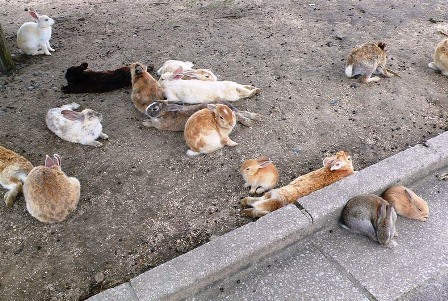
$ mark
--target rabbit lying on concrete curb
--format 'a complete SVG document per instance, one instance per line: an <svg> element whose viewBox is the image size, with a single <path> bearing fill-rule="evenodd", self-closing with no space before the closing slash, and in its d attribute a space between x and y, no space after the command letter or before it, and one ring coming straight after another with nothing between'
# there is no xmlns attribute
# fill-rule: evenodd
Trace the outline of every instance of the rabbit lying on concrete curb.
<svg viewBox="0 0 448 301"><path fill-rule="evenodd" d="M8 190L4 195L5 205L11 208L17 196L22 190L23 183L28 173L32 170L33 166L28 160L13 151L6 148L0 146L0 185L4 188Z"/></svg>
<svg viewBox="0 0 448 301"><path fill-rule="evenodd" d="M389 188L382 194L382 198L391 204L394 208L398 215L406 217L411 219L415 219L421 221L426 221L429 217L429 208L427 202L418 196L411 190L401 185L396 185Z"/></svg>
<svg viewBox="0 0 448 301"><path fill-rule="evenodd" d="M342 211L341 220L341 226L353 233L364 235L377 242L387 247L393 247L398 244L393 239L397 234L395 226L397 215L393 206L383 199L373 194L367 194L365 195L355 196L349 200Z"/></svg>

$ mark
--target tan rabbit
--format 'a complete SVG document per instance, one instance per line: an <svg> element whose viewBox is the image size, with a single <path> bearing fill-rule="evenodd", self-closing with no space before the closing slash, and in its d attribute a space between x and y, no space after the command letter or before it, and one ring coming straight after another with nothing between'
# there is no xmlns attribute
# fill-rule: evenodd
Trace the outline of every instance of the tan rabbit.
<svg viewBox="0 0 448 301"><path fill-rule="evenodd" d="M396 185L389 188L383 193L382 197L392 205L397 213L397 214L411 219L415 219L421 221L426 221L429 217L429 208L427 202L418 196L411 190L405 187L400 185Z"/></svg>
<svg viewBox="0 0 448 301"><path fill-rule="evenodd" d="M199 155L200 153L207 154L217 150L226 145L231 146L235 146L238 144L229 138L229 135L233 129L236 123L236 118L235 114L228 106L221 104L208 104L206 108L195 112L186 122L184 133L185 141L190 148L187 152L187 155L192 156Z"/></svg>
<svg viewBox="0 0 448 301"><path fill-rule="evenodd" d="M353 197L347 203L343 209L341 217L341 226L353 233L364 235L381 244L388 247L394 247L398 244L393 239L397 234L395 226L397 214L392 206L385 200L373 194L366 194Z"/></svg>
<svg viewBox="0 0 448 301"><path fill-rule="evenodd" d="M357 46L351 50L347 62L345 72L348 77L353 77L361 74L361 81L365 83L372 82L376 82L380 80L379 76L370 77L374 74L381 74L387 77L391 77L394 75L399 76L397 73L385 67L387 58L386 49L386 44L382 42L376 43L368 43Z"/></svg>
<svg viewBox="0 0 448 301"><path fill-rule="evenodd" d="M28 160L9 149L0 146L0 185L4 188L9 190L4 195L4 199L7 206L10 207L12 206L17 196L22 190L23 183L28 173L32 170L33 166Z"/></svg>
<svg viewBox="0 0 448 301"><path fill-rule="evenodd" d="M277 169L270 159L265 156L263 156L256 159L251 159L245 160L242 164L240 168L240 172L246 182L244 186L245 188L250 187L249 194L260 194L273 188L276 186L279 178L279 174Z"/></svg>
<svg viewBox="0 0 448 301"><path fill-rule="evenodd" d="M442 75L448 76L448 39L444 39L437 45L433 56L434 62L430 62L428 65L429 68L436 70L440 70Z"/></svg>
<svg viewBox="0 0 448 301"><path fill-rule="evenodd" d="M60 222L66 219L69 214L74 211L78 203L80 195L80 183L77 178L67 176L61 169L61 159L59 155L55 154L53 159L47 155L45 161L45 166L38 166L33 168L26 178L23 188L23 192L25 197L27 210L30 214L41 222L46 223Z"/></svg>

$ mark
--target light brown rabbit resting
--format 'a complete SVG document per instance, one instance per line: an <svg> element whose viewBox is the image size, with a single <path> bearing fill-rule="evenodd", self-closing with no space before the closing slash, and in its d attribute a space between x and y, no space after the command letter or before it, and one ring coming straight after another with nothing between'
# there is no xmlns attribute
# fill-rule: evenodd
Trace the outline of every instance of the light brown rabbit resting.
<svg viewBox="0 0 448 301"><path fill-rule="evenodd" d="M32 170L33 166L28 160L13 151L1 146L0 147L0 185L4 188L9 190L4 195L4 200L7 206L10 207L12 206L17 196L22 190L23 183L28 173Z"/></svg>
<svg viewBox="0 0 448 301"><path fill-rule="evenodd" d="M217 150L226 145L231 146L237 145L237 143L231 140L229 136L236 123L235 113L227 106L222 104L208 104L206 108L198 111L189 118L186 123L184 133L184 137L187 144L190 148L187 152L187 155L192 156L199 155L200 153L207 154Z"/></svg>
<svg viewBox="0 0 448 301"><path fill-rule="evenodd" d="M46 223L60 222L66 219L69 214L74 211L78 203L80 195L80 183L77 178L67 176L61 169L61 160L59 156L55 154L53 159L47 155L45 161L45 166L40 166L34 167L26 178L23 188L23 192L25 197L27 210L30 214L41 222Z"/></svg>
<svg viewBox="0 0 448 301"><path fill-rule="evenodd" d="M380 80L379 76L370 77L374 74L381 74L387 77L390 77L398 74L386 68L386 62L387 58L386 49L386 44L382 42L377 43L368 43L357 46L350 51L347 62L345 72L348 77L353 77L361 74L361 81L365 83L372 82L372 81L376 82Z"/></svg>
<svg viewBox="0 0 448 301"><path fill-rule="evenodd" d="M364 235L386 247L394 247L398 244L393 239L397 234L395 226L397 215L393 207L385 200L373 194L366 194L353 197L347 203L343 209L341 217L341 226L353 233Z"/></svg>
<svg viewBox="0 0 448 301"><path fill-rule="evenodd" d="M426 221L429 217L429 208L427 202L418 196L411 190L401 185L397 185L389 188L383 193L382 197L393 206L397 214L411 219L415 219L421 221Z"/></svg>
<svg viewBox="0 0 448 301"><path fill-rule="evenodd" d="M240 172L246 182L244 186L245 188L250 187L249 194L260 194L273 188L276 186L279 178L279 174L277 169L270 159L265 156L263 156L256 159L251 159L245 160L242 164L240 168Z"/></svg>
<svg viewBox="0 0 448 301"><path fill-rule="evenodd" d="M444 39L437 45L433 56L434 61L428 64L428 67L435 70L440 70L442 75L448 76L448 39Z"/></svg>
<svg viewBox="0 0 448 301"><path fill-rule="evenodd" d="M334 156L325 158L323 163L324 167L299 177L287 185L267 192L261 197L246 197L241 200L241 205L249 208L243 209L242 214L251 217L260 217L296 201L298 199L335 182L354 173L351 157L346 151L340 151Z"/></svg>

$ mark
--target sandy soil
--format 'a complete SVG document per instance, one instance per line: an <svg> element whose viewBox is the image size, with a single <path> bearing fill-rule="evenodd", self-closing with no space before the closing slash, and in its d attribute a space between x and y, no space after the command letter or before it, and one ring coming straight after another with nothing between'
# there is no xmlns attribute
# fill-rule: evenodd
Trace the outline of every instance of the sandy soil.
<svg viewBox="0 0 448 301"><path fill-rule="evenodd" d="M252 220L240 216L239 198L247 193L238 169L242 159L265 155L271 157L280 172L280 184L286 184L299 175L320 167L324 156L342 149L352 153L355 169L361 169L446 130L448 79L428 68L435 45L443 38L436 30L447 26L446 0L435 0L428 4L417 1L219 1L180 0L146 1L98 0L46 1L0 0L0 19L18 68L12 76L0 76L0 144L25 156L35 165L43 164L45 154L59 153L62 157L64 172L80 180L82 187L81 199L77 209L64 223L48 225L40 223L27 213L23 197L19 198L12 209L0 206L0 294L2 300L82 300L95 293L118 284ZM137 61L159 66L167 59L192 60L197 68L210 68L223 80L231 80L244 84L252 84L262 89L260 96L236 102L237 107L265 115L264 120L249 128L238 125L230 137L240 144L234 148L226 148L204 157L188 158L182 133L163 132L141 126L144 116L135 110L130 100L130 88L102 94L64 95L59 89L66 84L64 73L68 67L87 61L93 70L113 69ZM74 101L104 114L103 129L111 137L102 148L71 144L56 137L45 126L44 119L47 109ZM345 60L351 48L357 44L380 40L388 44L389 55L388 66L402 74L402 79L390 78L366 85L344 76ZM51 56L26 57L19 54L15 40L18 27L30 19L24 8L31 5L39 12L56 18L51 43L57 51Z"/></svg>

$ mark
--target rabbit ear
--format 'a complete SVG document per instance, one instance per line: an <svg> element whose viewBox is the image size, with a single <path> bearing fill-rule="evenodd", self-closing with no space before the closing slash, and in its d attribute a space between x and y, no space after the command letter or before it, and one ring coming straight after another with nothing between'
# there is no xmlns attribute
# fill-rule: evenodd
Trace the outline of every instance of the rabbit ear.
<svg viewBox="0 0 448 301"><path fill-rule="evenodd" d="M54 165L61 166L61 158L58 154L54 154L53 156L55 160L52 161L56 161L56 164Z"/></svg>
<svg viewBox="0 0 448 301"><path fill-rule="evenodd" d="M39 16L36 11L32 8L29 9L29 14L35 19L37 20L39 17Z"/></svg>
<svg viewBox="0 0 448 301"><path fill-rule="evenodd" d="M323 165L326 167L330 167L331 172L332 171L334 170L338 170L341 168L345 166L345 162L337 159L336 156L331 156L333 157L328 157L323 160Z"/></svg>
<svg viewBox="0 0 448 301"><path fill-rule="evenodd" d="M183 76L183 72L182 74L183 69L182 67L178 67L172 74L170 78L172 80L178 80L182 78Z"/></svg>
<svg viewBox="0 0 448 301"><path fill-rule="evenodd" d="M85 71L88 67L88 63L85 62L80 65Z"/></svg>
<svg viewBox="0 0 448 301"><path fill-rule="evenodd" d="M190 78L198 78L198 75L194 72L188 71L190 72L185 72L182 74Z"/></svg>
<svg viewBox="0 0 448 301"><path fill-rule="evenodd" d="M144 68L140 65L136 65L135 68L135 74L138 74L136 75L144 73Z"/></svg>
<svg viewBox="0 0 448 301"><path fill-rule="evenodd" d="M70 110L62 110L61 113L63 116L63 117L72 121L81 121L84 119L84 115L78 112Z"/></svg>
<svg viewBox="0 0 448 301"><path fill-rule="evenodd" d="M210 111L215 112L216 110L216 105L214 104L207 104L207 107Z"/></svg>
<svg viewBox="0 0 448 301"><path fill-rule="evenodd" d="M267 157L265 156L262 157L260 157L257 161L259 164L259 168L264 168L273 162Z"/></svg>
<svg viewBox="0 0 448 301"><path fill-rule="evenodd" d="M46 155L45 162L45 167L51 167L55 165L57 165L57 161L56 163L50 156Z"/></svg>
<svg viewBox="0 0 448 301"><path fill-rule="evenodd" d="M382 221L386 219L387 209L388 204L387 203L383 201L381 206L379 210L378 217L378 222L379 224L381 220Z"/></svg>

